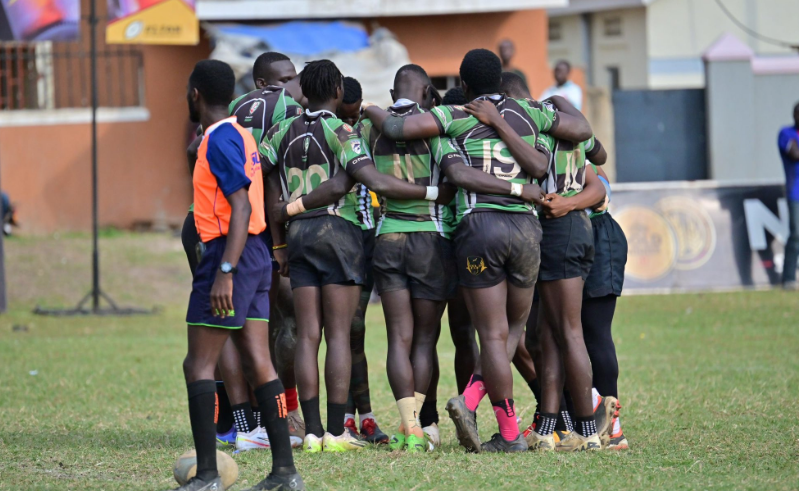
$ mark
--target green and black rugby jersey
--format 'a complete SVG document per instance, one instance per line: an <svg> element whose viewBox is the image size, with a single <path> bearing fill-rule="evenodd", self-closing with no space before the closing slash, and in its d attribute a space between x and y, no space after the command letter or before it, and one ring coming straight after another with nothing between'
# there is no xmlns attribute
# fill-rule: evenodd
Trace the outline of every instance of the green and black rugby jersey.
<svg viewBox="0 0 799 491"><path fill-rule="evenodd" d="M456 151L447 138L437 137L425 140L394 141L384 137L380 131L375 128L368 118L359 123L358 131L378 171L411 183L426 186L438 186L444 177L440 165L446 159L445 166L457 162L463 162L460 154ZM453 226L452 212L449 206L439 205L433 201L421 200L403 200L382 198L379 221L377 225L377 235L400 232L436 232L449 239ZM393 116L405 117L425 112L418 104L406 99L402 99L386 110Z"/></svg>
<svg viewBox="0 0 799 491"><path fill-rule="evenodd" d="M503 180L521 184L535 182L518 164L494 129L481 123L478 119L465 112L463 106L438 106L431 110L439 126L440 134L448 136L457 150L465 157L466 164ZM538 144L537 139L539 133L553 130L559 122L554 107L547 103L543 104L530 100L511 99L497 94L480 97L495 104L504 118L522 139L546 153L547 149ZM458 222L465 214L477 211L498 211L528 213L535 213L534 207L519 197L475 193L459 188L457 199Z"/></svg>
<svg viewBox="0 0 799 491"><path fill-rule="evenodd" d="M585 210L589 214L589 218L593 218L607 213L608 209L606 208L601 211L596 211L591 208ZM596 175L601 178L598 171L597 166L589 161L588 164L595 174ZM604 183L603 183L608 190L610 188ZM591 140L594 140L593 136ZM608 193L609 196L609 190Z"/></svg>
<svg viewBox="0 0 799 491"><path fill-rule="evenodd" d="M542 133L538 138L538 143L548 149L551 153L548 172L544 179L542 187L545 193L556 193L565 197L574 196L583 190L585 183L585 175L586 157L597 148L595 144L596 140L593 136L585 142L575 143L566 140L556 139L550 135Z"/></svg>
<svg viewBox="0 0 799 491"><path fill-rule="evenodd" d="M280 122L289 118L302 114L302 107L289 94L284 88L277 86L268 86L263 89L257 89L241 96L229 104L229 112L231 116L236 116L238 124L251 132L256 142L260 144L262 138L271 127Z"/></svg>
<svg viewBox="0 0 799 491"><path fill-rule="evenodd" d="M365 165L373 165L357 132L335 116L332 112L323 110L314 112L307 111L299 116L288 119L274 126L269 130L259 146L264 172L268 173L275 168L279 170L284 200L288 203L293 202L309 193L323 182L340 172L347 172L352 175ZM358 198L355 187L336 203L327 207L309 210L291 219L298 219L326 215L339 216L360 227L363 220L358 216Z"/></svg>

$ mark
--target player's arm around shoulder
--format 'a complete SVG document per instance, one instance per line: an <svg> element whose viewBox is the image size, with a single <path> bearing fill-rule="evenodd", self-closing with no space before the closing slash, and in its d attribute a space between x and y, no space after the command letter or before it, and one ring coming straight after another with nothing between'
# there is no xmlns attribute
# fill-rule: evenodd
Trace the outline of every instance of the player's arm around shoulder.
<svg viewBox="0 0 799 491"><path fill-rule="evenodd" d="M371 120L374 126L381 129L381 134L392 140L400 141L431 138L432 137L444 134L441 126L437 119L429 112L404 117L400 116L394 116L387 111L374 105L364 108L364 115Z"/></svg>
<svg viewBox="0 0 799 491"><path fill-rule="evenodd" d="M606 150L601 143L599 139L592 135L590 139L583 142L586 159L592 163L600 166L605 164L608 156Z"/></svg>
<svg viewBox="0 0 799 491"><path fill-rule="evenodd" d="M484 124L493 128L497 133L519 166L527 172L527 174L538 179L546 173L549 161L549 154L535 145L535 134L530 135L525 139L517 133L499 112L495 104L487 100L474 100L465 106L465 110Z"/></svg>
<svg viewBox="0 0 799 491"><path fill-rule="evenodd" d="M431 140L431 146L434 150L436 163L452 185L477 193L501 195L512 195L516 193L526 201L531 202L540 202L543 193L537 184L516 185L466 165L462 155L457 150L448 138L438 138Z"/></svg>
<svg viewBox="0 0 799 491"><path fill-rule="evenodd" d="M540 114L536 119L541 120L543 126L539 125L540 130L549 133L556 138L567 140L577 143L582 142L588 139L593 135L593 131L585 116L563 97L559 96L552 96L551 98L540 103L534 101L528 100L528 104L534 109L537 105L537 109Z"/></svg>

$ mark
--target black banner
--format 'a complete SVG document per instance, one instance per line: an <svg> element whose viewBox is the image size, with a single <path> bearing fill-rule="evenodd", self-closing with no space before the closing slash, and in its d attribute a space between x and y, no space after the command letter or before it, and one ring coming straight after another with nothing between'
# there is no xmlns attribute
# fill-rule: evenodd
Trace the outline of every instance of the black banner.
<svg viewBox="0 0 799 491"><path fill-rule="evenodd" d="M746 287L764 287L780 283L784 255L783 248L788 236L788 208L783 184L725 186L709 181L639 184L618 184L613 187L611 213L624 230L629 244L628 260L625 275L625 291L688 291L732 289Z"/></svg>

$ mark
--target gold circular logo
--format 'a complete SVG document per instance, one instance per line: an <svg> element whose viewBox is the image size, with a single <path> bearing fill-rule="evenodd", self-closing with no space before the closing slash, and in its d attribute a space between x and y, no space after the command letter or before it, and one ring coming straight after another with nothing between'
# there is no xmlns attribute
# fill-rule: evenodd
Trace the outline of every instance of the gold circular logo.
<svg viewBox="0 0 799 491"><path fill-rule="evenodd" d="M677 260L674 268L682 270L691 270L699 268L709 260L715 250L716 242L716 232L711 218L705 209L697 202L689 197L675 196L662 199L655 205L655 209L668 221L677 238Z"/></svg>
<svg viewBox="0 0 799 491"><path fill-rule="evenodd" d="M632 206L623 209L614 216L626 235L628 243L628 259L626 267L626 274L635 279L643 281L652 281L658 279L671 270L675 263L677 246L675 236L668 222L662 216L650 209L636 206Z"/></svg>

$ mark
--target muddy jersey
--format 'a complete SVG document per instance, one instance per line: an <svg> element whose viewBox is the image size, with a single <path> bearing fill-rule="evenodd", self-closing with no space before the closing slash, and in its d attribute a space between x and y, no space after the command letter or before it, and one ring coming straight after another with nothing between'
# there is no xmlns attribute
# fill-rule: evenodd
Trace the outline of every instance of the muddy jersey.
<svg viewBox="0 0 799 491"><path fill-rule="evenodd" d="M267 174L276 168L279 172L284 200L289 203L301 198L339 172L346 172L353 175L365 165L373 165L357 132L335 116L332 112L322 110L314 112L307 111L299 116L285 120L270 129L259 146L264 169ZM355 185L352 190L335 203L327 207L311 209L293 217L292 220L325 215L339 216L360 227L361 223L358 214L358 198Z"/></svg>
<svg viewBox="0 0 799 491"><path fill-rule="evenodd" d="M534 182L533 178L519 166L496 131L491 127L483 124L476 118L465 112L463 106L439 106L430 110L438 123L440 134L448 136L457 150L461 153L467 165L509 182L522 184ZM520 100L507 98L501 95L481 96L495 105L504 118L522 139L547 153L547 149L538 144L537 139L540 132L550 131L556 127L559 121L554 107L547 103L542 104L531 100ZM528 213L535 213L534 207L519 197L485 194L470 192L464 189L459 189L457 199L458 220L467 214L477 211L498 211Z"/></svg>
<svg viewBox="0 0 799 491"><path fill-rule="evenodd" d="M414 184L425 186L438 186L443 179L440 164L447 158L447 164L464 161L445 137L404 141L394 141L383 136L381 132L375 128L369 119L364 119L359 126L358 130L375 165L380 172ZM439 205L434 202L422 199L416 200L405 200L382 198L379 221L377 225L377 235L388 233L427 232L436 232L448 239L452 230L452 212L449 206ZM394 116L405 117L425 112L419 105L408 100L402 100L389 108L388 112Z"/></svg>
<svg viewBox="0 0 799 491"><path fill-rule="evenodd" d="M302 114L302 108L289 94L284 88L276 86L268 86L263 89L257 89L241 96L229 104L229 112L231 116L235 116L239 125L251 132L257 144L260 144L263 137L272 126L286 119Z"/></svg>

